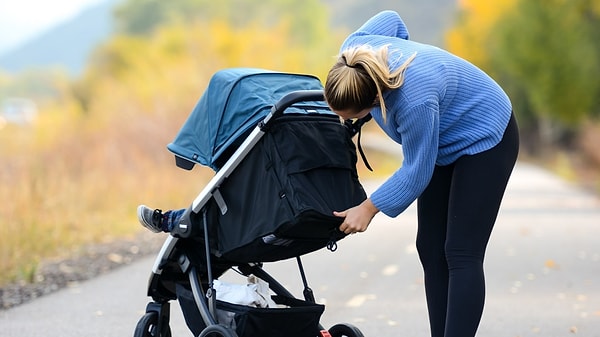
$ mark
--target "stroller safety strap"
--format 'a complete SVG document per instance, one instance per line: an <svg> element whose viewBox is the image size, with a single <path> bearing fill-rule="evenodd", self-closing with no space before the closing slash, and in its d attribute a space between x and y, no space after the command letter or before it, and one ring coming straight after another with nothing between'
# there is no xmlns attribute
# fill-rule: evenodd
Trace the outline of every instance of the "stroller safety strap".
<svg viewBox="0 0 600 337"><path fill-rule="evenodd" d="M363 162L369 171L373 171L373 170L369 163L363 150L361 144L361 134L362 126L373 118L369 113L368 115L362 118L354 120L349 119L344 122L349 131L351 136L357 135L357 145L359 153Z"/></svg>

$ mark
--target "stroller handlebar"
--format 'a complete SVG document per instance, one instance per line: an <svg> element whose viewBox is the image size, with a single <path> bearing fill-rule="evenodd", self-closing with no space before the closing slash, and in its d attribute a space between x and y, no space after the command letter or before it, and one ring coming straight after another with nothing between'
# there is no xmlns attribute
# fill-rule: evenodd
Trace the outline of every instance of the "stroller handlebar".
<svg viewBox="0 0 600 337"><path fill-rule="evenodd" d="M269 115L265 119L262 123L263 126L266 126L270 120L275 119L279 117L283 114L285 110L294 104L299 102L320 101L324 101L324 95L323 90L299 90L290 93L282 97L278 102L274 104Z"/></svg>

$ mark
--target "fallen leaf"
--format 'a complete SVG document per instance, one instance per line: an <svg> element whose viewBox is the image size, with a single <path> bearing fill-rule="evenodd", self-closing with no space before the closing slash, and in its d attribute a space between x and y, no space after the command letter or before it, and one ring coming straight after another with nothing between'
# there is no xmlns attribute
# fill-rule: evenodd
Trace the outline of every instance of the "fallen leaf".
<svg viewBox="0 0 600 337"><path fill-rule="evenodd" d="M123 259L124 260L122 255L114 253L112 253L107 256L107 257L111 262L119 264L123 263Z"/></svg>
<svg viewBox="0 0 600 337"><path fill-rule="evenodd" d="M382 275L386 276L390 276L395 275L398 271L399 269L397 265L387 265L382 271Z"/></svg>
<svg viewBox="0 0 600 337"><path fill-rule="evenodd" d="M558 269L558 265L554 260L550 259L549 259L545 261L544 265L546 268L553 269Z"/></svg>
<svg viewBox="0 0 600 337"><path fill-rule="evenodd" d="M371 294L359 294L361 295L356 295L346 302L346 306L349 307L354 307L354 308L362 306L367 300L373 300L375 299L375 295Z"/></svg>

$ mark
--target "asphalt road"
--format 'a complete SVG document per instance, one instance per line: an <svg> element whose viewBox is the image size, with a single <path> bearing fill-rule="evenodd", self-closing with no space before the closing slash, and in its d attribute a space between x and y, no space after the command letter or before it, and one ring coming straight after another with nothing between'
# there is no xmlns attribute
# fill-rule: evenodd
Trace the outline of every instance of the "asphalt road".
<svg viewBox="0 0 600 337"><path fill-rule="evenodd" d="M502 209L488 249L486 260L487 292L486 306L478 335L496 337L552 337L567 336L600 337L600 199L575 187L536 167L519 163L510 182ZM349 322L359 327L366 336L429 336L421 270L414 243L416 215L414 205L395 220L379 214L367 232L351 236L341 242L335 254L325 250L306 255L303 259L309 281L318 301L327 306L321 321L325 327L342 322ZM0 312L0 336L13 337L55 336L59 337L131 336L137 321L143 313L147 302L146 285L154 259L150 257L100 277L68 288L12 309ZM301 297L301 284L295 260L266 264L265 268L294 293ZM179 307L174 302L171 323L173 336L192 336L182 319ZM227 273L222 280L233 282L244 281ZM369 191L375 187L376 182L367 182L365 186Z"/></svg>

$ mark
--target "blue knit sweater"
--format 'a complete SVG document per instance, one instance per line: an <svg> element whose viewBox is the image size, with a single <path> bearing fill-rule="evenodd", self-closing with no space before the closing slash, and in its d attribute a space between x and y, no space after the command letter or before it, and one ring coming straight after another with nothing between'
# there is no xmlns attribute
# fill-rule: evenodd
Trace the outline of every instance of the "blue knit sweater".
<svg viewBox="0 0 600 337"><path fill-rule="evenodd" d="M415 58L405 72L405 81L401 88L383 93L388 117L384 123L380 107L373 108L371 112L373 118L390 138L402 145L404 159L401 167L376 190L370 196L374 205L388 216L395 217L407 208L424 191L432 176L435 165L449 165L462 156L475 154L488 150L500 142L509 121L512 109L510 100L497 83L477 67L462 59L436 47L408 40L409 36L406 26L396 12L384 11L373 17L344 41L341 50L360 45L367 45L375 49L389 44L389 67L395 69L416 52Z"/></svg>

